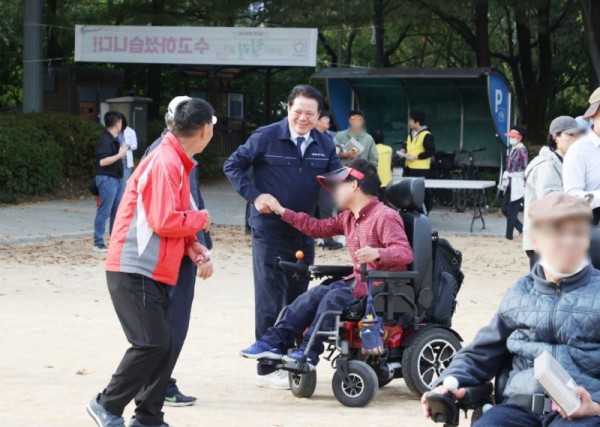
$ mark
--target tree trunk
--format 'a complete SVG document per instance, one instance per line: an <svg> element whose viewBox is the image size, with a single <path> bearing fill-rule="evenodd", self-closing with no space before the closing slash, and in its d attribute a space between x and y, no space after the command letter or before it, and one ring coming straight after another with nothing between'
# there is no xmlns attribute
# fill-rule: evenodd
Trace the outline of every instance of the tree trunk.
<svg viewBox="0 0 600 427"><path fill-rule="evenodd" d="M384 45L383 47L384 41L383 14L383 0L373 0L374 12L374 19L373 21L375 37L375 67L383 67Z"/></svg>
<svg viewBox="0 0 600 427"><path fill-rule="evenodd" d="M517 42L519 50L517 58L518 67L512 67L514 78L520 77L523 90L517 91L517 96L523 98L519 100L521 123L527 126L530 140L536 144L543 144L547 132L546 127L546 115L551 88L552 57L550 27L550 0L544 0L536 9L536 20L539 64L536 71L533 62L532 36L530 19L527 14L526 6L519 1L514 7L517 36Z"/></svg>
<svg viewBox="0 0 600 427"><path fill-rule="evenodd" d="M477 0L475 6L475 31L476 43L474 47L476 52L477 62L478 67L491 67L491 60L489 40L489 31L488 27L489 21L488 17L489 5L489 0Z"/></svg>
<svg viewBox="0 0 600 427"><path fill-rule="evenodd" d="M590 79L590 89L594 89L600 85L600 5L598 1L590 0L580 0L581 13L585 31L585 37L593 73Z"/></svg>

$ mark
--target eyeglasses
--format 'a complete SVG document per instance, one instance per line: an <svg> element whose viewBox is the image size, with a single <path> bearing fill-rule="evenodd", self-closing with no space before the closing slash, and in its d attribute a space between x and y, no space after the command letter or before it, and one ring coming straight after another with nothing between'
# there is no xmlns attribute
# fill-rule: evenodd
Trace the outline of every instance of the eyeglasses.
<svg viewBox="0 0 600 427"><path fill-rule="evenodd" d="M295 117L299 117L304 116L307 118L311 119L317 116L318 114L319 113L310 111L306 112L299 110L292 110L292 112Z"/></svg>

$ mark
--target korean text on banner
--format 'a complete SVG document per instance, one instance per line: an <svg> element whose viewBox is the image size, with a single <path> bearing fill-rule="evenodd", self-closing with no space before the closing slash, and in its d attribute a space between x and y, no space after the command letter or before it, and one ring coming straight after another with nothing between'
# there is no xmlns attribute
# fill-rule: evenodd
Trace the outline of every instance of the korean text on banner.
<svg viewBox="0 0 600 427"><path fill-rule="evenodd" d="M75 25L75 60L81 62L148 63L228 65L273 66L301 66L314 67L316 63L317 39L317 29L303 28L254 28L232 27L179 27Z"/></svg>

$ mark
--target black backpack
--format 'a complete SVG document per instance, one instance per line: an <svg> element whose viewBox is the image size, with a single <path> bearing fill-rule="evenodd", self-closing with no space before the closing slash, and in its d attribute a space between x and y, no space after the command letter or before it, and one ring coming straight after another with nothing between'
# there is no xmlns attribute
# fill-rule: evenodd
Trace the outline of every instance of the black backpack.
<svg viewBox="0 0 600 427"><path fill-rule="evenodd" d="M454 249L448 240L438 237L436 233L433 238L433 282L432 286L433 298L432 304L427 312L427 320L431 322L441 324L449 327L456 307L456 297L463 282L464 276L461 270L462 258L462 253L458 250Z"/></svg>

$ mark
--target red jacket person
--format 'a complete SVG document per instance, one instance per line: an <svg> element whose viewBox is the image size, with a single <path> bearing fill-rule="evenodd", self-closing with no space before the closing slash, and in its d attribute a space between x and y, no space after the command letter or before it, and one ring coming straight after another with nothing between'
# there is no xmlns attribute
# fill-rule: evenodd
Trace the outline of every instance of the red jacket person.
<svg viewBox="0 0 600 427"><path fill-rule="evenodd" d="M131 344L107 387L89 403L88 412L99 426L125 426L122 415L126 406L135 396L136 410L129 426L165 426L162 410L167 382L170 374L171 337L167 312L169 303L168 288L176 284L182 258L187 254L197 265L209 259L209 252L196 240L195 233L210 226L208 210L196 210L190 194L189 174L195 163L191 156L204 150L213 135L213 126L216 121L213 108L205 101L193 98L178 105L175 114L173 131L164 136L163 143L142 162L128 182L117 216L106 261L107 281L112 302L125 334Z"/></svg>

